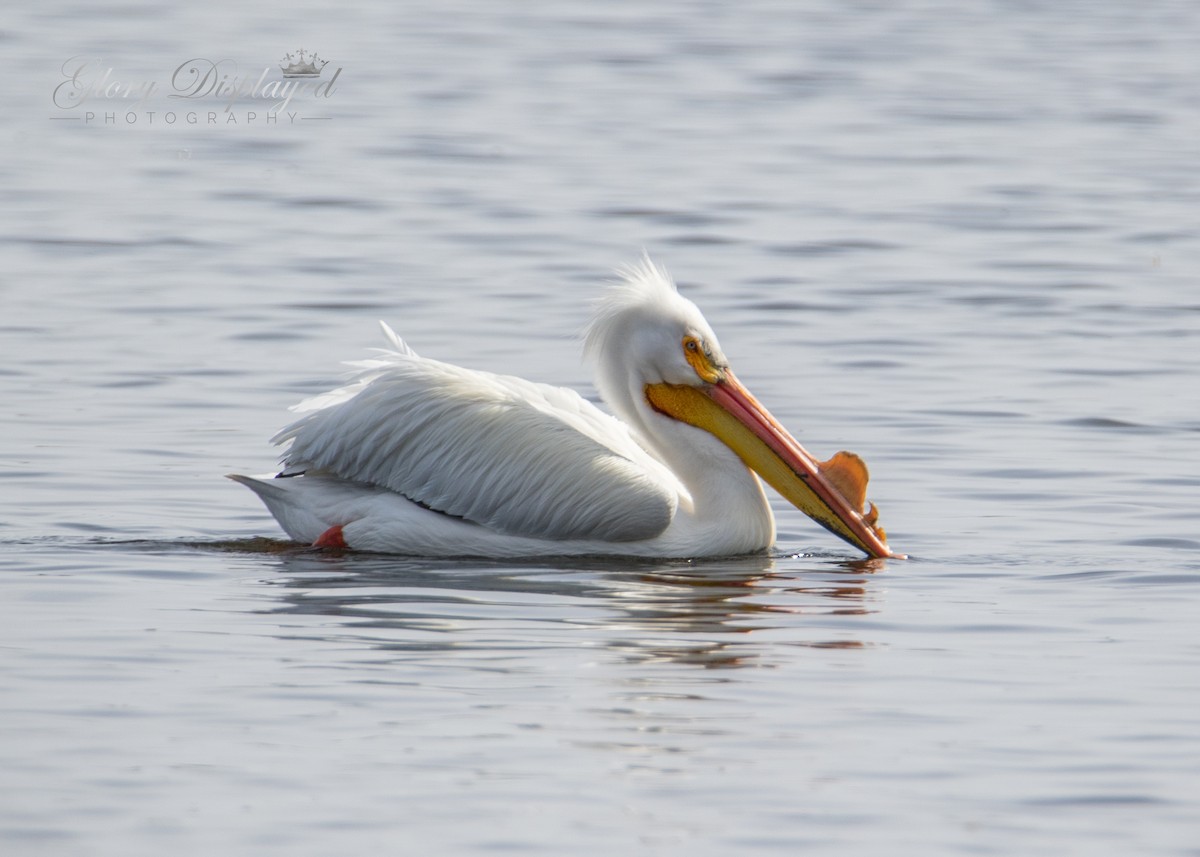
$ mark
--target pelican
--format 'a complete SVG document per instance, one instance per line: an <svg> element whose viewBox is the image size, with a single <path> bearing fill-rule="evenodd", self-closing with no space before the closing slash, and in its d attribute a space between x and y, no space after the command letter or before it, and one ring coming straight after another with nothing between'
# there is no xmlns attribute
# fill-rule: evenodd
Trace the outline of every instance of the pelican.
<svg viewBox="0 0 1200 857"><path fill-rule="evenodd" d="M229 476L255 492L291 538L317 546L421 556L479 556L495 558L595 555L684 558L762 553L775 543L775 521L759 477L822 526L871 557L893 557L873 504L866 508L867 468L858 456L842 451L822 463L809 454L735 377L713 331L694 303L681 295L666 270L646 259L622 271L622 279L599 300L585 336L584 352L595 366L596 385L612 416L573 391L420 357L385 324L381 324L390 347L355 365L359 373L347 385L295 405L299 417L271 439L286 448L280 473L267 477Z"/></svg>

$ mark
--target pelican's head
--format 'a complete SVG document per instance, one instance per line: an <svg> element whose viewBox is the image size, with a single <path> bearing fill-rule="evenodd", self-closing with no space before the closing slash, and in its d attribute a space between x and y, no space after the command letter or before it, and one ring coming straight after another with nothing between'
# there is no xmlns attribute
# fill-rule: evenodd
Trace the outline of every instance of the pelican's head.
<svg viewBox="0 0 1200 857"><path fill-rule="evenodd" d="M594 316L586 334L585 353L597 366L602 395L614 391L612 384L625 388L631 383L639 391L644 383L659 382L683 385L717 381L716 372L727 370L728 365L715 334L696 305L678 292L669 274L646 257L639 264L621 269L622 278L597 303ZM709 377L697 375L699 370Z"/></svg>
<svg viewBox="0 0 1200 857"><path fill-rule="evenodd" d="M874 557L901 557L888 548L884 531L876 525L877 509L866 503L867 467L856 454L841 451L825 462L818 461L801 446L734 376L713 331L694 303L680 295L666 271L645 257L640 264L623 270L623 281L601 298L586 336L585 351L595 364L600 393L621 418L635 425L645 424L640 412L646 405L656 413L710 432L786 499L831 532Z"/></svg>

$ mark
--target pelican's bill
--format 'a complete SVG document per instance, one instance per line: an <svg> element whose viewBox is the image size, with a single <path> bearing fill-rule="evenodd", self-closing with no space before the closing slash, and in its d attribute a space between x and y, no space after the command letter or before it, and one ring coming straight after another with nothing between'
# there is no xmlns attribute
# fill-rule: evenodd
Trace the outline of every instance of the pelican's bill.
<svg viewBox="0 0 1200 857"><path fill-rule="evenodd" d="M884 530L874 525L878 514L873 504L866 508L867 467L857 455L841 451L826 462L815 460L727 369L717 383L698 386L658 383L645 386L646 399L654 409L673 418L710 432L737 454L741 460L798 509L836 535L872 557L904 558L888 547Z"/></svg>

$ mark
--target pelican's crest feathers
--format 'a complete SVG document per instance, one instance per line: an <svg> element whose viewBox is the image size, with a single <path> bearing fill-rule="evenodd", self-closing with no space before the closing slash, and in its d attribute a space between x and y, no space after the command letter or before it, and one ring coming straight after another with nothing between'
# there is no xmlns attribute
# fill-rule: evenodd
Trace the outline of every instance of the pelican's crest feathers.
<svg viewBox="0 0 1200 857"><path fill-rule="evenodd" d="M659 311L659 315L667 315L667 308L679 299L677 287L666 268L654 262L646 253L639 262L620 267L617 272L620 277L594 304L592 319L586 330L584 340L584 353L586 358L593 361L604 352L611 330L627 314Z"/></svg>

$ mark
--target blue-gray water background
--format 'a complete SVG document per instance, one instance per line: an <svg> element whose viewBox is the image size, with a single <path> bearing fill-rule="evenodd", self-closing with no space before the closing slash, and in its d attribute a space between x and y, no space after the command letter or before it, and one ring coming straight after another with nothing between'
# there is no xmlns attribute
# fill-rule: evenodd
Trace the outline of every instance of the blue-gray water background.
<svg viewBox="0 0 1200 857"><path fill-rule="evenodd" d="M24 4L5 11L0 46L9 74L0 96L0 398L0 852L17 855L480 853L1194 855L1200 853L1199 413L1200 7L1190 3L771 3L345 4L335 10L274 0L237 12L133 2ZM777 555L725 562L511 566L252 550L246 539L279 533L256 499L221 474L270 470L286 406L339 380L339 361L363 356L386 318L424 354L591 391L576 337L601 282L647 248L712 320L739 375L813 452L860 451L894 546L915 558L872 568L780 501ZM251 78L302 46L341 69L329 97L297 98L284 121L266 125L262 99L169 99L171 74L188 59L231 60ZM52 102L69 57L93 58L116 80L159 85L144 102L100 97L66 109Z"/></svg>

